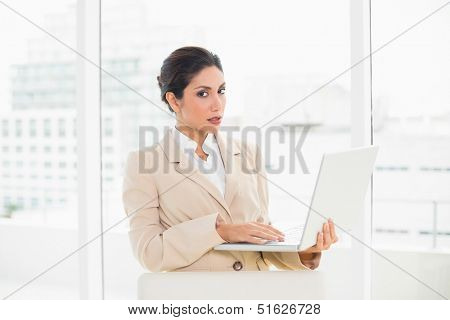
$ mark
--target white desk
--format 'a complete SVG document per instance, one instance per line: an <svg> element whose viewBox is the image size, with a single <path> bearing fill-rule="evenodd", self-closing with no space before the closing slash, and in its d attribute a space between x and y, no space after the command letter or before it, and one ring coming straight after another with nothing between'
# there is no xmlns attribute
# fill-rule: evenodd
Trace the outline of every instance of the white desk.
<svg viewBox="0 0 450 320"><path fill-rule="evenodd" d="M163 273L145 273L140 276L138 282L138 299L154 300L211 299L209 300L224 299L230 300L235 299L344 299L358 299L355 293L351 292L350 286L346 285L345 278L333 277L322 271L268 271L264 272L252 271L240 272L185 272Z"/></svg>
<svg viewBox="0 0 450 320"><path fill-rule="evenodd" d="M319 268L314 271L251 271L221 272L184 272L162 273L145 273L139 276L138 283L138 299L146 299L150 300L167 299L267 299L364 299L361 283L355 280L355 275L360 271L361 265L350 263L353 250L344 250L331 250L323 254Z"/></svg>

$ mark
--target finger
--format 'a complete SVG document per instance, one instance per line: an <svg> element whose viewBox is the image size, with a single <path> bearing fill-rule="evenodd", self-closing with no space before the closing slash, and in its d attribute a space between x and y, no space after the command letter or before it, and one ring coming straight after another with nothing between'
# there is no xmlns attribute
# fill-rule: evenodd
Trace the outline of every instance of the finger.
<svg viewBox="0 0 450 320"><path fill-rule="evenodd" d="M337 242L338 238L337 240L337 236L336 234L334 222L333 223L332 219L329 219L330 231L332 242L333 243Z"/></svg>
<svg viewBox="0 0 450 320"><path fill-rule="evenodd" d="M323 249L323 233L321 232L319 232L317 238L316 247L318 251L322 251Z"/></svg>
<svg viewBox="0 0 450 320"><path fill-rule="evenodd" d="M304 250L303 250L299 252L308 253L317 253L322 251L323 249L323 234L322 232L318 232L316 238L316 244Z"/></svg>
<svg viewBox="0 0 450 320"><path fill-rule="evenodd" d="M272 226L273 225L261 223L255 222L250 223L253 224L259 227L266 229L268 229L275 233L280 235L284 235L284 233Z"/></svg>
<svg viewBox="0 0 450 320"><path fill-rule="evenodd" d="M259 226L270 230L276 234L280 236L284 236L285 234L279 230L270 225L266 224L258 223L259 222L255 222L253 223Z"/></svg>
<svg viewBox="0 0 450 320"><path fill-rule="evenodd" d="M264 239L273 240L277 240L283 238L272 233L265 232L265 230L257 229L250 229L248 234L251 236L255 236Z"/></svg>
<svg viewBox="0 0 450 320"><path fill-rule="evenodd" d="M270 234L279 238L284 238L284 234L280 232L274 228L268 225L260 224L252 224L252 229L254 229L259 230L268 234Z"/></svg>
<svg viewBox="0 0 450 320"><path fill-rule="evenodd" d="M329 224L325 222L323 235L324 239L323 248L328 250L331 244L331 238Z"/></svg>
<svg viewBox="0 0 450 320"><path fill-rule="evenodd" d="M247 242L255 244L264 244L270 240L265 239L257 238L259 237L249 236L246 241Z"/></svg>

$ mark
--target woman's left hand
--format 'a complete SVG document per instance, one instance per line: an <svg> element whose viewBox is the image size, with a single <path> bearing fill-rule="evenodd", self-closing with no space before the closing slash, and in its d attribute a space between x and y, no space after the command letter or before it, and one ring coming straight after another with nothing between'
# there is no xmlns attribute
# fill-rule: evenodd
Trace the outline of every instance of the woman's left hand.
<svg viewBox="0 0 450 320"><path fill-rule="evenodd" d="M319 263L320 263L321 253L324 250L328 250L332 245L338 241L338 237L336 235L334 223L330 218L325 224L324 222L322 231L318 233L317 238L316 244L303 251L298 252L301 261L304 265L313 270L318 267Z"/></svg>

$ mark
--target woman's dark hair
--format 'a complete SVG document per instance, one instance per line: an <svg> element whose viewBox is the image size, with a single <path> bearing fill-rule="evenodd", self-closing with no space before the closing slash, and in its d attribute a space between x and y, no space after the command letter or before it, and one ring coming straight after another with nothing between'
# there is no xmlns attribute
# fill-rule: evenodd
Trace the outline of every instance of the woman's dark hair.
<svg viewBox="0 0 450 320"><path fill-rule="evenodd" d="M165 96L167 92L173 92L177 99L181 99L183 96L183 92L193 77L200 72L204 67L215 66L223 72L221 62L217 55L201 47L187 46L178 49L174 51L165 59L161 68L160 74L157 78L158 84L161 90L161 98L168 106L170 111L174 112L167 100Z"/></svg>

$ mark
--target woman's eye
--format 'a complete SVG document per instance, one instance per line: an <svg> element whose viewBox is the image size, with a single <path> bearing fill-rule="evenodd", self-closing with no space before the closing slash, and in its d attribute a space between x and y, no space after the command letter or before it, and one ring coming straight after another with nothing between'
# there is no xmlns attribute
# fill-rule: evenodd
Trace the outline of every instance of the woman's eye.
<svg viewBox="0 0 450 320"><path fill-rule="evenodd" d="M201 91L197 93L197 96L202 97L206 97L208 96L208 92L204 91ZM224 94L225 92L225 88L221 88L219 91L220 94Z"/></svg>

